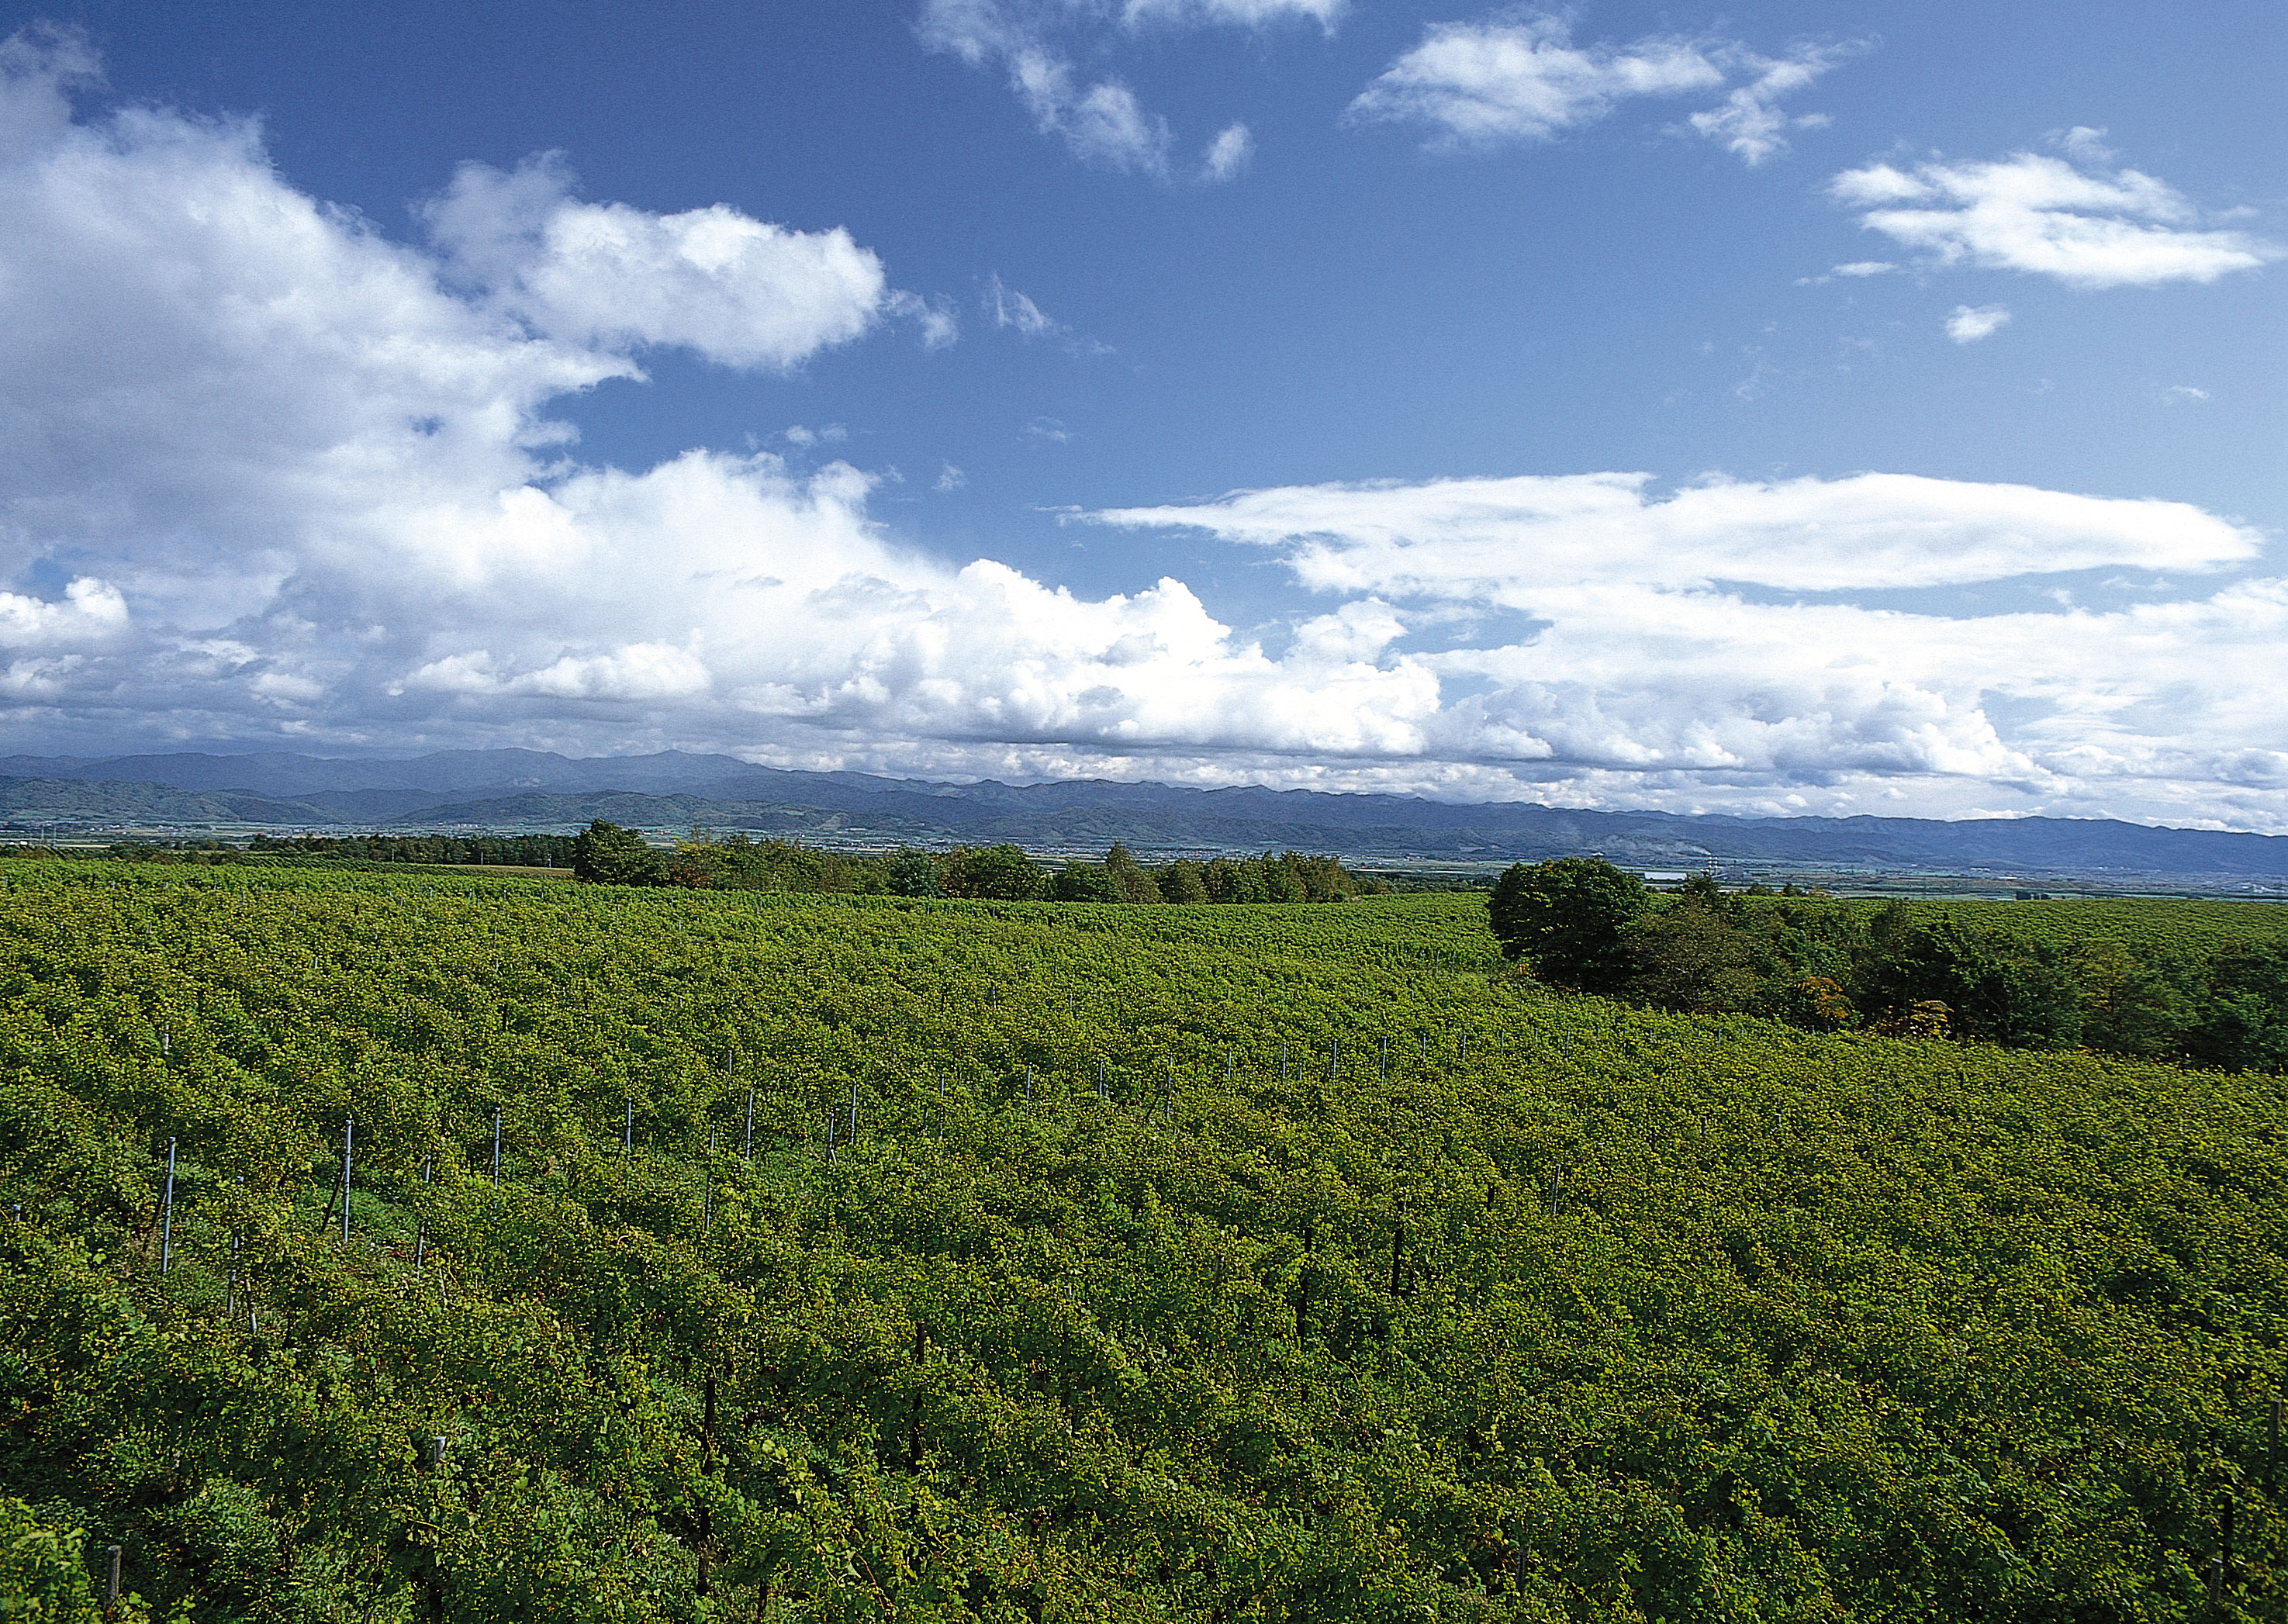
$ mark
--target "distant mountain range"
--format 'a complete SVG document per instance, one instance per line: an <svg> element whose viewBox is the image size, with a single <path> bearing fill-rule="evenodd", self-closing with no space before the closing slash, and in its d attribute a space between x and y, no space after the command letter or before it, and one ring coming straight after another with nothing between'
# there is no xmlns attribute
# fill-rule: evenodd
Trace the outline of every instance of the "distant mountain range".
<svg viewBox="0 0 2288 1624"><path fill-rule="evenodd" d="M2040 818L1950 822L1894 818L1752 818L1572 811L1525 803L1448 804L1411 797L1242 788L1208 790L1100 780L965 784L768 769L722 756L676 753L579 759L522 749L445 752L404 760L324 758L294 754L162 754L99 757L0 757L0 826L21 835L130 828L521 829L577 827L597 817L642 828L744 830L760 836L890 844L1010 841L1039 850L1100 850L1117 839L1142 852L1306 849L1359 859L1527 860L1595 852L1632 865L1684 866L1707 862L2083 875L2273 879L2288 875L2288 837L2154 828L2114 821Z"/></svg>

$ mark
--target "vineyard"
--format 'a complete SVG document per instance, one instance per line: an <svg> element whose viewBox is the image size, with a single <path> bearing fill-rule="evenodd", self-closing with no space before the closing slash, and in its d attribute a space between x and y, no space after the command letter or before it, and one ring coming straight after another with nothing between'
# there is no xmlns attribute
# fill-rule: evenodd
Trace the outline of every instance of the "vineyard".
<svg viewBox="0 0 2288 1624"><path fill-rule="evenodd" d="M1477 896L1180 908L646 889L453 875L15 860L0 864L0 1487L16 1565L121 1565L123 1620L2223 1620L2288 1618L2279 1430L2288 1313L2288 1080L1649 1010L1553 994L1504 966Z"/></svg>

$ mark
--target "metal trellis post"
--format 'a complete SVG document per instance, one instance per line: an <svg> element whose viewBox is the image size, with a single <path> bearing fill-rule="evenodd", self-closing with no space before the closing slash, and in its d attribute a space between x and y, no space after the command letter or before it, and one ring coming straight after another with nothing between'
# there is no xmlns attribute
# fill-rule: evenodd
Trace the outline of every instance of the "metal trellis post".
<svg viewBox="0 0 2288 1624"><path fill-rule="evenodd" d="M176 1138L171 1137L169 1142L168 1166L163 1204L163 1249L162 1270L163 1276L171 1271L171 1224L176 1162Z"/></svg>

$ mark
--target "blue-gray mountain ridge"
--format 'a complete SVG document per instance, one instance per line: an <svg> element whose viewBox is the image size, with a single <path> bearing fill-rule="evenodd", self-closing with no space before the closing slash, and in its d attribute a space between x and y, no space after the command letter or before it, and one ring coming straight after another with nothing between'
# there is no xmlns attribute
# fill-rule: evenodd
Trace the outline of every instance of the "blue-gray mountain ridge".
<svg viewBox="0 0 2288 1624"><path fill-rule="evenodd" d="M1096 780L960 783L763 768L729 757L679 752L584 758L521 749L447 751L406 759L191 752L93 757L0 757L0 823L15 831L261 827L369 830L568 828L599 816L637 828L681 829L694 824L764 836L891 843L1013 842L1042 850L1101 849L1116 838L1142 852L1307 849L1361 859L1531 860L1596 851L1625 862L1784 864L2021 874L2271 879L2288 875L2288 837L2046 817L1948 821L1897 818L1748 817L1561 809L1525 802L1455 804L1405 796L1243 788L1206 789Z"/></svg>

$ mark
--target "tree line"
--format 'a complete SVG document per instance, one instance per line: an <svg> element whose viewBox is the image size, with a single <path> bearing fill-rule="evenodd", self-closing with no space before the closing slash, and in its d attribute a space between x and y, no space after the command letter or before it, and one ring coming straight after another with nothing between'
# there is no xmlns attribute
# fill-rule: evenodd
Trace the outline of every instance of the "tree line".
<svg viewBox="0 0 2288 1624"><path fill-rule="evenodd" d="M122 840L102 846L56 846L41 844L0 844L0 857L40 860L93 860L158 864L233 864L256 858L312 859L409 864L568 867L576 837L546 834L512 835L384 834L338 836L256 834L241 844L218 839Z"/></svg>
<svg viewBox="0 0 2288 1624"><path fill-rule="evenodd" d="M570 865L575 836L542 834L515 835L378 834L361 836L254 836L245 844L248 852L328 857L401 863L565 867Z"/></svg>
<svg viewBox="0 0 2288 1624"><path fill-rule="evenodd" d="M1378 880L1353 874L1332 857L1292 852L1245 858L1180 859L1157 866L1143 864L1116 841L1101 860L1071 859L1052 869L1014 844L965 846L940 852L909 847L881 854L838 853L779 839L755 840L742 832L718 838L700 829L665 851L651 846L635 831L599 819L569 844L574 878L589 883L698 889L965 898L990 900L1170 904L1331 901L1386 889Z"/></svg>
<svg viewBox="0 0 2288 1624"><path fill-rule="evenodd" d="M1895 902L1867 917L1813 899L1723 892L1710 875L1695 875L1672 897L1656 898L1639 877L1597 858L1513 864L1488 898L1491 928L1507 955L1541 981L1678 1012L1761 1014L1813 1031L1865 1030L1882 1035L1956 1039L2033 1049L2087 1049L2207 1067L2277 1073L2288 1068L2288 949L2273 943L2228 942L2209 953L2132 948L2116 941L2084 939L2066 944L1913 914Z"/></svg>

